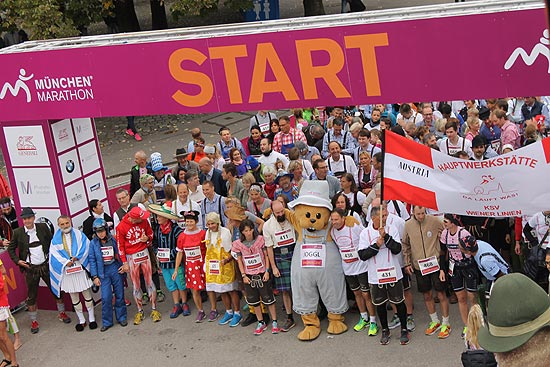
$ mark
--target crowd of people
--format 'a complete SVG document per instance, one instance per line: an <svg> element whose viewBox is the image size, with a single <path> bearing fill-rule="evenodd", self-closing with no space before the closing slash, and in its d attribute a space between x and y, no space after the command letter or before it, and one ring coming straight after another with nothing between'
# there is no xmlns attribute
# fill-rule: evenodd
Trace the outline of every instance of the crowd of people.
<svg viewBox="0 0 550 367"><path fill-rule="evenodd" d="M293 109L288 117L261 110L250 119L249 136L237 140L226 126L219 129L219 141L206 143L198 126L191 131L192 141L175 149L176 166L169 170L160 153L135 152L135 166L130 169L130 188L117 190L118 209L109 215L98 200L89 201L90 217L83 223L82 231L72 226L70 216L60 216L54 233L46 224L36 223L34 210L24 207L19 215L24 225L19 228L10 198L0 199L0 204L8 225L2 228L11 259L24 272L29 294L27 300L32 334L39 331L36 307L38 283L41 279L49 285L57 302L60 321L71 323L60 299L69 292L77 318L76 331L98 328L90 288L101 287L101 332L107 331L116 323L127 326L127 301L124 297L124 285L132 287L135 306L134 325L140 325L146 317L144 307L150 303L152 322L160 322L163 316L157 309L157 303L165 301L164 287L174 303L169 318L193 315L197 324L206 320L231 327L255 324L254 335L261 335L271 324L271 333L286 332L295 326L292 265L298 237L290 220L289 204L296 200L307 181L326 181L329 187L331 234L341 258L340 270L345 276L347 286L333 292L346 292L361 316L352 329L380 337L380 345L389 344L392 329L398 329L399 344L406 345L416 327L414 316L411 282L413 277L430 319L423 332L446 340L454 329L460 332L468 349L480 349L477 337L481 309L485 308L485 297L496 280L514 270L524 272L547 291L550 257L545 250L550 238L550 210L524 218L485 218L435 212L431 209L394 200L380 200L380 175L384 159L381 142L384 128L449 155L472 160L484 160L522 147L546 136L550 121L547 104L535 97L412 104ZM462 325L451 327L449 303L457 302ZM0 331L3 322L12 322L0 296ZM276 294L281 296L285 320L277 320ZM16 365L12 343L10 349L3 349L5 361ZM10 340L0 332L0 342L10 346ZM224 308L220 313L216 300L221 299ZM321 301L318 312L327 314ZM240 314L248 307L247 318Z"/></svg>

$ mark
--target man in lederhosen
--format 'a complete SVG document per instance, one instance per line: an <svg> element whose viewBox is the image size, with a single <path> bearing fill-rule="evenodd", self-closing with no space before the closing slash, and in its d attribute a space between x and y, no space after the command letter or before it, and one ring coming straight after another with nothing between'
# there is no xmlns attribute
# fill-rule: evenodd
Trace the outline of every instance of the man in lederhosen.
<svg viewBox="0 0 550 367"><path fill-rule="evenodd" d="M38 293L40 278L44 281L51 291L48 255L52 238L52 234L46 223L35 223L35 214L30 207L23 208L20 216L23 222L24 226L14 230L13 238L10 242L8 249L10 257L15 264L19 266L21 271L25 274L25 278L28 291L27 301L28 313L31 320L31 333L38 333L39 329L39 325L37 321L37 308L36 301ZM54 295L57 303L57 308L59 313L58 318L65 323L70 323L71 319L66 315L62 299L63 293L59 298Z"/></svg>

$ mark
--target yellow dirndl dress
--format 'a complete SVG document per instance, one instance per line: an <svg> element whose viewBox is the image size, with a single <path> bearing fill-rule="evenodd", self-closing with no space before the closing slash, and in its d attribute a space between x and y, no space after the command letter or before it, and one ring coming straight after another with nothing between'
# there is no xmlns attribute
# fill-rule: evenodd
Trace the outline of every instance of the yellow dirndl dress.
<svg viewBox="0 0 550 367"><path fill-rule="evenodd" d="M238 284L236 280L235 267L235 260L222 265L222 259L232 258L230 253L231 245L231 235L229 230L220 226L217 233L207 230L205 239L206 247L205 265L206 285L206 290L221 293L232 291L238 289Z"/></svg>

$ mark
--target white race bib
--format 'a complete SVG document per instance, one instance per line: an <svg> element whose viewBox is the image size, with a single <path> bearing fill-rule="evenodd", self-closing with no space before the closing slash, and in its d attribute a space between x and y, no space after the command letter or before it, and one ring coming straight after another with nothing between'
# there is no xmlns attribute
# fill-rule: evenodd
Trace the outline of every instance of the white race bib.
<svg viewBox="0 0 550 367"><path fill-rule="evenodd" d="M66 274L73 274L82 272L83 270L82 266L78 263L76 263L69 267L66 267Z"/></svg>
<svg viewBox="0 0 550 367"><path fill-rule="evenodd" d="M243 260L245 267L245 272L248 273L257 269L261 268L263 265L262 258L261 260L261 256L259 253L254 255L243 256Z"/></svg>
<svg viewBox="0 0 550 367"><path fill-rule="evenodd" d="M419 259L418 262L421 273L423 276L439 271L440 269L436 256L434 256L427 258L423 259Z"/></svg>
<svg viewBox="0 0 550 367"><path fill-rule="evenodd" d="M114 250L112 246L103 246L105 247L101 247L101 250L103 261L106 262L112 261L114 258Z"/></svg>
<svg viewBox="0 0 550 367"><path fill-rule="evenodd" d="M384 268L378 268L377 271L378 280L378 284L384 284L397 282L397 274L396 269L393 265L392 267Z"/></svg>
<svg viewBox="0 0 550 367"><path fill-rule="evenodd" d="M159 262L163 263L171 261L170 260L170 249L168 248L158 248L157 257L159 261Z"/></svg>
<svg viewBox="0 0 550 367"><path fill-rule="evenodd" d="M195 246L197 247L187 248L184 249L187 262L188 261L198 261L202 259L200 246Z"/></svg>
<svg viewBox="0 0 550 367"><path fill-rule="evenodd" d="M343 248L345 249L340 249L340 253L343 261L346 263L351 263L355 262L359 260L358 251L353 248Z"/></svg>
<svg viewBox="0 0 550 367"><path fill-rule="evenodd" d="M270 131L270 124L263 124L259 126L260 128L261 133L266 133Z"/></svg>
<svg viewBox="0 0 550 367"><path fill-rule="evenodd" d="M216 260L209 260L209 274L212 275L219 275L220 273L220 261Z"/></svg>
<svg viewBox="0 0 550 367"><path fill-rule="evenodd" d="M288 229L277 232L274 233L277 246L278 247L282 247L290 245L295 243L295 235L293 227Z"/></svg>
<svg viewBox="0 0 550 367"><path fill-rule="evenodd" d="M320 244L303 244L301 247L301 268L324 268L326 256L326 249L324 245Z"/></svg>
<svg viewBox="0 0 550 367"><path fill-rule="evenodd" d="M149 250L145 249L141 251L135 254L134 253L133 260L134 264L139 264L143 263L147 261L149 257L148 255L148 251Z"/></svg>

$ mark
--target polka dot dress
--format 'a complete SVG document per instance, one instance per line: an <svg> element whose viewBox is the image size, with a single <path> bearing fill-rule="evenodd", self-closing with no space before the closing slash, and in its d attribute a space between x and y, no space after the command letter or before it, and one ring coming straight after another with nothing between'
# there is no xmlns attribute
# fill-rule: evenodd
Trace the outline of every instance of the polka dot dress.
<svg viewBox="0 0 550 367"><path fill-rule="evenodd" d="M205 238L205 230L201 230L194 233L186 233L185 231L178 237L178 248L182 249L200 246L201 252L201 259L193 261L189 261L185 258L185 263L186 285L188 289L203 290L206 288L205 275L203 269L204 259L206 252L206 245L202 242Z"/></svg>

